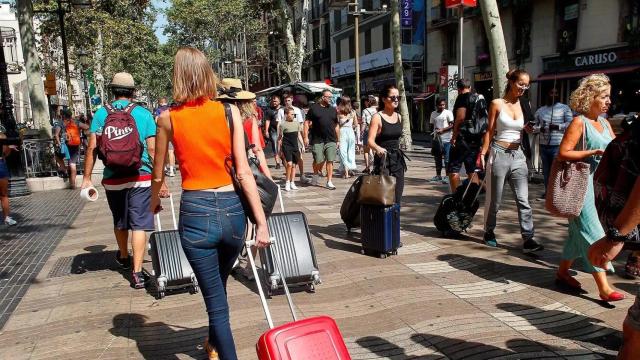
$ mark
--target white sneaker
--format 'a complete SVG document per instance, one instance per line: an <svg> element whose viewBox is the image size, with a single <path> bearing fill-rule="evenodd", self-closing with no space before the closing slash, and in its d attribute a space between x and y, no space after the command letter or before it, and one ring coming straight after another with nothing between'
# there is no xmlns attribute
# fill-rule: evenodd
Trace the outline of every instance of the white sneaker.
<svg viewBox="0 0 640 360"><path fill-rule="evenodd" d="M17 224L17 221L16 221L12 218L10 216L6 216L4 220L5 225L9 226L13 226Z"/></svg>
<svg viewBox="0 0 640 360"><path fill-rule="evenodd" d="M327 188L331 190L335 190L336 188L331 181L328 181L326 185Z"/></svg>
<svg viewBox="0 0 640 360"><path fill-rule="evenodd" d="M291 183L288 181L287 180L285 187L285 191L291 191Z"/></svg>
<svg viewBox="0 0 640 360"><path fill-rule="evenodd" d="M297 190L298 188L295 184L294 180L293 182L292 180L290 183L290 188L293 190Z"/></svg>

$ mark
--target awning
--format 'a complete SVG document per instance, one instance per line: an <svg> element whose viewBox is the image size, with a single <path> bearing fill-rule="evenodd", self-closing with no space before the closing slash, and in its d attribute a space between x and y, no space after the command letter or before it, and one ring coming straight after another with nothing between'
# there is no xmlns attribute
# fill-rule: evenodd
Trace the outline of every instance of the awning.
<svg viewBox="0 0 640 360"><path fill-rule="evenodd" d="M431 97L435 95L435 93L433 92L425 92L414 97L413 101L415 102L424 101Z"/></svg>
<svg viewBox="0 0 640 360"><path fill-rule="evenodd" d="M630 65L628 66L618 67L612 68L600 69L585 71L576 71L560 73L549 73L541 74L536 80L540 81L558 79L581 78L592 74L601 73L610 74L619 73L623 73L632 72L640 69L640 65Z"/></svg>

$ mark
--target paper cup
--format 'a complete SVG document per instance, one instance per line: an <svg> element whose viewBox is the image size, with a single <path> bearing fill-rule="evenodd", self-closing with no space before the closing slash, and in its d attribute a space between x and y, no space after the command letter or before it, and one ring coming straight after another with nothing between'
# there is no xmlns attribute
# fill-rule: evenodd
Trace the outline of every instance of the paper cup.
<svg viewBox="0 0 640 360"><path fill-rule="evenodd" d="M81 198L87 201L93 202L97 200L99 196L97 189L94 187L88 187L90 188L85 188L81 190L80 194Z"/></svg>

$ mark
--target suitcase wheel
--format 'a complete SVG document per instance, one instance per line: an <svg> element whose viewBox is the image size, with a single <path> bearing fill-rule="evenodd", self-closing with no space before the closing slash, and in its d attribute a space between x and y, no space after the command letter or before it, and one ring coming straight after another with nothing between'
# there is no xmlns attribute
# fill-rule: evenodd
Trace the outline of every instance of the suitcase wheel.
<svg viewBox="0 0 640 360"><path fill-rule="evenodd" d="M190 290L189 293L193 295L194 294L198 293L199 291L199 287L198 285L194 285Z"/></svg>
<svg viewBox="0 0 640 360"><path fill-rule="evenodd" d="M314 293L315 293L315 285L312 283L308 285L308 288L309 292Z"/></svg>
<svg viewBox="0 0 640 360"><path fill-rule="evenodd" d="M397 249L393 251L392 254L393 255L398 255L398 250Z"/></svg>
<svg viewBox="0 0 640 360"><path fill-rule="evenodd" d="M164 290L160 290L157 292L157 296L156 296L158 300L163 299L165 296L166 295Z"/></svg>
<svg viewBox="0 0 640 360"><path fill-rule="evenodd" d="M362 255L366 255L366 251L363 249L361 249L361 253Z"/></svg>
<svg viewBox="0 0 640 360"><path fill-rule="evenodd" d="M380 253L379 256L380 259L385 259L387 256L388 255L384 253Z"/></svg>

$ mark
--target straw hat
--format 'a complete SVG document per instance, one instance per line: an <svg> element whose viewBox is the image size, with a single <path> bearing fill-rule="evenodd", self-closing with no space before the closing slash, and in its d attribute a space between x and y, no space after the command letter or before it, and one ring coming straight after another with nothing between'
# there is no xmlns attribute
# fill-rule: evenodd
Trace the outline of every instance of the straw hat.
<svg viewBox="0 0 640 360"><path fill-rule="evenodd" d="M242 83L240 79L230 78L224 78L218 85L218 99L243 100L252 100L256 98L255 94L251 92L242 90Z"/></svg>
<svg viewBox="0 0 640 360"><path fill-rule="evenodd" d="M126 72L121 72L114 75L109 87L113 88L128 89L135 89L135 83L132 75Z"/></svg>

